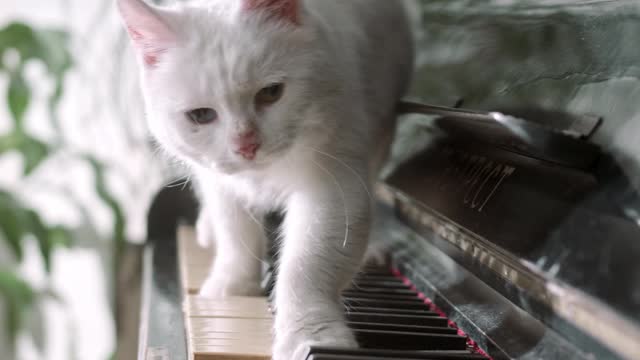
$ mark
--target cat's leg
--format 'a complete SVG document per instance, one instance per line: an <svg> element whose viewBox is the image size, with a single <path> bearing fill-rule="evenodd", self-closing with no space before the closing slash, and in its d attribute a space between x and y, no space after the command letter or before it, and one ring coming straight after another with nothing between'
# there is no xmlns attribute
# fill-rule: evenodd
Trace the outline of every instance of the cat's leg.
<svg viewBox="0 0 640 360"><path fill-rule="evenodd" d="M367 249L362 264L366 266L385 266L389 264L388 230L394 226L390 227L386 220L390 218L388 212L384 206L372 202L372 216L370 236ZM378 135L375 141L376 146L370 151L369 170L369 180L371 184L375 184L381 178L382 169L387 162L391 152L393 139L395 139L397 115L395 109L391 114L382 118L382 128L378 131ZM372 119L376 115L370 115Z"/></svg>
<svg viewBox="0 0 640 360"><path fill-rule="evenodd" d="M213 230L213 224L210 219L209 212L206 206L203 206L200 210L196 224L196 239L199 246L203 248L213 248L215 240Z"/></svg>
<svg viewBox="0 0 640 360"><path fill-rule="evenodd" d="M207 220L215 238L215 249L216 255L209 275L199 292L201 296L212 298L218 298L230 296L260 296L262 292L260 285L262 264L266 251L266 237L258 219L245 208L232 196L220 194L206 200Z"/></svg>
<svg viewBox="0 0 640 360"><path fill-rule="evenodd" d="M309 345L327 345L349 347L357 346L354 336L345 323L344 307L340 298L341 290L348 285L358 268L366 246L369 224L369 200L360 181L336 181L341 177L319 173L318 178L328 179L325 183L310 186L311 190L293 194L287 204L287 213L284 223L284 236L276 288L276 303L274 360L288 360L301 358ZM340 182L341 191L335 183Z"/></svg>
<svg viewBox="0 0 640 360"><path fill-rule="evenodd" d="M394 213L384 205L375 203L372 207L372 214L371 229L369 238L368 247L361 265L366 266L389 267L391 263L391 244L390 240L396 237L395 230L397 227L394 221Z"/></svg>

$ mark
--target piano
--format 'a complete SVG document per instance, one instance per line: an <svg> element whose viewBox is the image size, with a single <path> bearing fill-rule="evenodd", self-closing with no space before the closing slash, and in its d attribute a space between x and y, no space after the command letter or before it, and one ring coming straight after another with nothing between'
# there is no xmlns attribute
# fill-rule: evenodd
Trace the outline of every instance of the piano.
<svg viewBox="0 0 640 360"><path fill-rule="evenodd" d="M640 9L634 0L581 2L557 0L548 6L503 2L471 2L460 8L461 1L422 1L424 28L418 39L422 48L412 98L456 107L435 107L407 101L398 108L403 116L392 162L373 191L381 214L374 229L374 241L388 250L387 266L366 266L344 293L345 314L360 343L361 349L311 348L303 360L532 359L640 359L640 173L637 140L640 135L638 66L640 55L633 43L640 31ZM193 225L198 205L189 189L178 186L160 190L149 213L148 241L145 245L137 359L151 360L268 359L271 345L269 293L277 276L273 272L274 253L264 269L264 297L208 301L195 296L208 266L207 253L193 242ZM455 43L458 53L432 52ZM279 214L274 214L268 230L278 228Z"/></svg>
<svg viewBox="0 0 640 360"><path fill-rule="evenodd" d="M640 317L638 293L640 285L640 224L623 210L639 206L640 198L614 160L589 140L600 126L601 118L548 114L544 118L557 126L510 115L404 103L405 111L444 114L426 125L441 135L393 169L374 189L381 215L375 226L373 238L389 250L389 266L365 267L344 294L346 316L360 343L362 349L311 348L305 360L420 359L640 359ZM189 191L172 186L161 191L149 215L149 254L145 268L144 325L141 359L269 359L272 337L269 298L275 276L272 262L264 270L265 297L205 300L196 296L210 265L210 253L196 245L193 226L197 204ZM270 234L278 225L277 213L269 222Z"/></svg>

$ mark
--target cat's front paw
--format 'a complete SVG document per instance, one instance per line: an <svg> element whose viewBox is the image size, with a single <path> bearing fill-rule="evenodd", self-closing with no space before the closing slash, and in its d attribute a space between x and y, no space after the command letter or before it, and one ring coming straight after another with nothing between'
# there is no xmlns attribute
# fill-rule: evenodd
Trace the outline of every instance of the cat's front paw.
<svg viewBox="0 0 640 360"><path fill-rule="evenodd" d="M276 338L273 350L272 360L302 360L311 346L325 346L349 348L357 348L357 343L352 332L343 322L333 323L319 324L310 327L307 325L302 329L296 330L279 330L276 326Z"/></svg>
<svg viewBox="0 0 640 360"><path fill-rule="evenodd" d="M229 276L221 276L214 274L208 277L200 289L199 296L212 299L216 299L234 296L262 296L263 292L259 282L255 280L234 278Z"/></svg>
<svg viewBox="0 0 640 360"><path fill-rule="evenodd" d="M385 244L375 243L377 244L370 244L366 251L362 262L363 266L381 267L390 265L389 251Z"/></svg>

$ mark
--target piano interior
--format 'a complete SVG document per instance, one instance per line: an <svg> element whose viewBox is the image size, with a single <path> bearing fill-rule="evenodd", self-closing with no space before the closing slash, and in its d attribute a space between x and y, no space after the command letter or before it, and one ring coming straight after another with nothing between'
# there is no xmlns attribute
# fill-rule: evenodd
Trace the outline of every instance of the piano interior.
<svg viewBox="0 0 640 360"><path fill-rule="evenodd" d="M402 116L392 160L374 189L379 213L371 239L388 250L388 267L365 267L344 293L345 314L360 343L361 349L310 348L305 360L424 359L640 359L640 200L638 192L637 135L630 143L622 132L636 130L625 120L629 115L619 81L628 73L615 70L633 68L625 59L640 59L628 46L602 40L638 32L640 21L630 15L640 12L629 0L577 7L535 9L511 7L502 17L493 16L505 8L486 5L468 13L424 5L425 32L438 33L419 45L427 49L437 48L445 38L470 51L465 61L442 64L425 53L411 98L452 104L461 96L469 110L411 105L403 109L414 114ZM270 359L272 315L268 297L275 277L272 263L264 269L265 297L206 301L195 296L208 267L207 252L195 246L192 226L197 205L190 191L170 186L159 193L149 214L149 242L146 250L139 355L140 359ZM571 44L577 49L584 34L604 53L617 55L614 62L598 61L593 74L579 71L590 67L562 45ZM527 44L520 48L500 43L507 32ZM494 36L494 46L471 52L488 36ZM606 95L617 106L594 107ZM536 48L535 36L547 41L544 49ZM465 21L472 22L478 31L469 32ZM591 105L585 106L570 102L578 98ZM524 27L514 26L514 19L522 20ZM568 57L578 70L567 68ZM527 60L532 65L523 71L522 62ZM271 226L277 227L278 217L275 213Z"/></svg>

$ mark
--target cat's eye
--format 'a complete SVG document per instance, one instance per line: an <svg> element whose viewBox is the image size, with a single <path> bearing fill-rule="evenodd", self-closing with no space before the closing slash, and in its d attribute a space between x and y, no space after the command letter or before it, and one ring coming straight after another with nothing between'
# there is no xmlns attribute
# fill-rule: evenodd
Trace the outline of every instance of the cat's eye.
<svg viewBox="0 0 640 360"><path fill-rule="evenodd" d="M203 125L209 124L217 120L218 116L217 112L213 109L209 108L198 108L187 112L186 115L190 121L194 123L194 124Z"/></svg>
<svg viewBox="0 0 640 360"><path fill-rule="evenodd" d="M258 106L263 106L270 105L278 101L282 96L284 92L284 84L280 83L276 83L266 87L262 89L256 94L255 101Z"/></svg>

